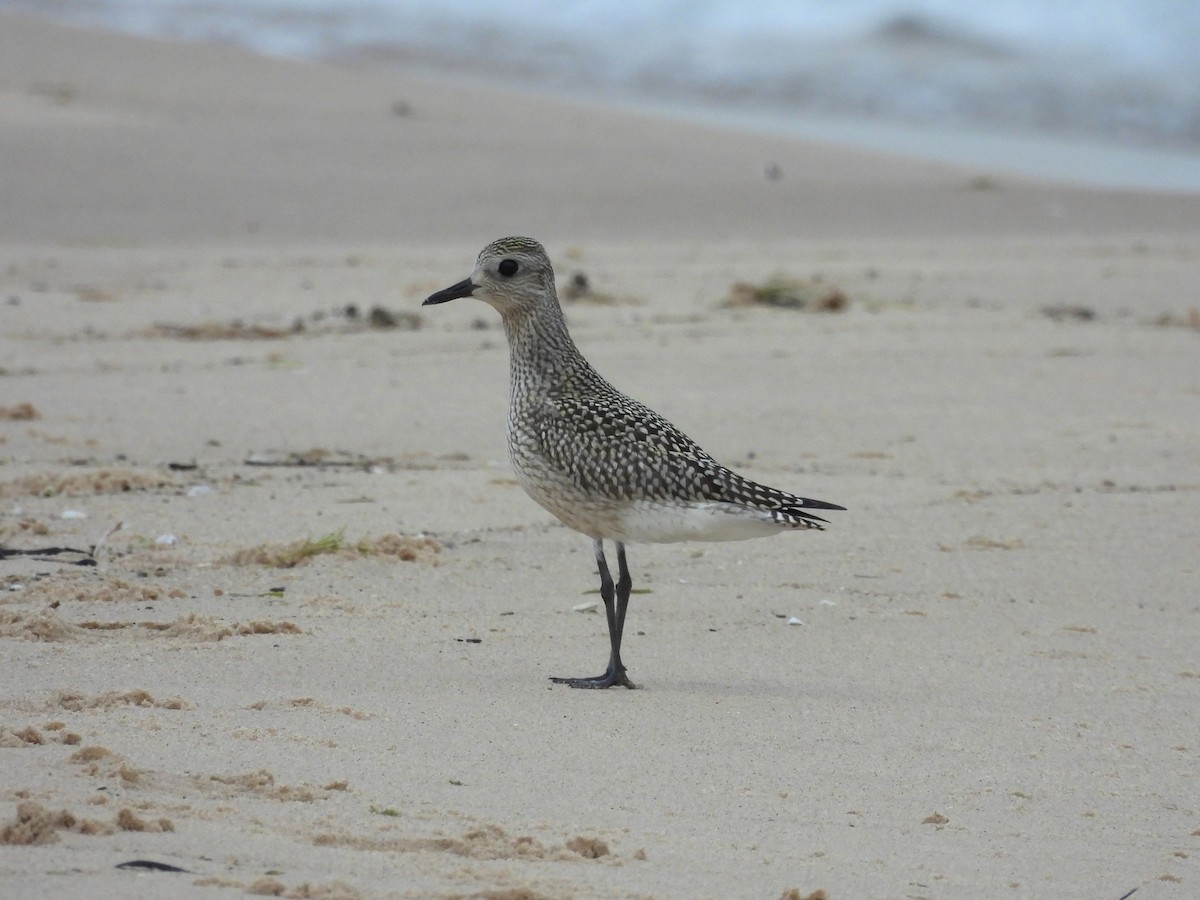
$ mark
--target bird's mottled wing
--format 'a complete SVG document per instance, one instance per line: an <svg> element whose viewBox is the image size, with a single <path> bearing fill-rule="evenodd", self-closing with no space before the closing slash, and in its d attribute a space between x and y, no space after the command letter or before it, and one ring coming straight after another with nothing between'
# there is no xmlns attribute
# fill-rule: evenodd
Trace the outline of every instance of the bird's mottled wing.
<svg viewBox="0 0 1200 900"><path fill-rule="evenodd" d="M801 508L840 509L832 505L799 497L750 481L722 466L675 426L642 404L615 392L611 395L559 397L546 399L528 424L543 456L586 492L621 500L650 499L735 503L767 511L789 524L804 524L822 521Z"/></svg>

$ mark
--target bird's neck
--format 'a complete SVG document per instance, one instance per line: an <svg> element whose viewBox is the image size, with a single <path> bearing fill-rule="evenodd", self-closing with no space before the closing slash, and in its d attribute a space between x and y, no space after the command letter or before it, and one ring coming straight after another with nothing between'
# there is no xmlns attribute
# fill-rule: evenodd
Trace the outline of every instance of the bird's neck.
<svg viewBox="0 0 1200 900"><path fill-rule="evenodd" d="M514 403L518 401L518 396L549 393L580 377L594 377L594 372L577 348L570 335L560 306L557 302L538 305L535 309L504 316L503 323L510 351L510 376Z"/></svg>

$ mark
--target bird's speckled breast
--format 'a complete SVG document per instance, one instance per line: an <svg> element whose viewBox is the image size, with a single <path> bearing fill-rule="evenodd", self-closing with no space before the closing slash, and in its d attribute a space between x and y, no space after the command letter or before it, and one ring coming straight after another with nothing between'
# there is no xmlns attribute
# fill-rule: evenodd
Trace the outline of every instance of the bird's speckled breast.
<svg viewBox="0 0 1200 900"><path fill-rule="evenodd" d="M569 527L595 539L614 538L621 529L623 508L628 504L614 499L599 498L582 490L567 473L561 471L535 450L527 436L523 439L510 425L508 446L510 462L518 482L526 493L536 502Z"/></svg>

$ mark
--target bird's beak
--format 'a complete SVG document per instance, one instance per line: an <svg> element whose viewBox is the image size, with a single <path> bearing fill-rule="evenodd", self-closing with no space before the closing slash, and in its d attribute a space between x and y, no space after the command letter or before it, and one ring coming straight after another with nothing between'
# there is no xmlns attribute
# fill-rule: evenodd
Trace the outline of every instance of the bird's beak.
<svg viewBox="0 0 1200 900"><path fill-rule="evenodd" d="M455 299L471 296L478 286L468 278L447 288L432 294L423 302L423 306L439 304Z"/></svg>

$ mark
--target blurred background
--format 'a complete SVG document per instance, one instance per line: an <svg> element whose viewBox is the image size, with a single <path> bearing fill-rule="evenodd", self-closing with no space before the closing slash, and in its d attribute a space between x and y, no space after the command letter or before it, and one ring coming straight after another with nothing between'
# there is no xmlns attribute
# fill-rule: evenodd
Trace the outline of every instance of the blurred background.
<svg viewBox="0 0 1200 900"><path fill-rule="evenodd" d="M345 0L335 3L301 0L0 0L0 6L73 23L178 39L236 43L267 54L432 71L694 118L977 165L993 165L1051 177L1069 177L1078 154L1087 154L1093 180L1129 186L1200 190L1200 3L1189 0L997 0L983 5L951 0L646 0L634 3L593 0L437 0Z"/></svg>

